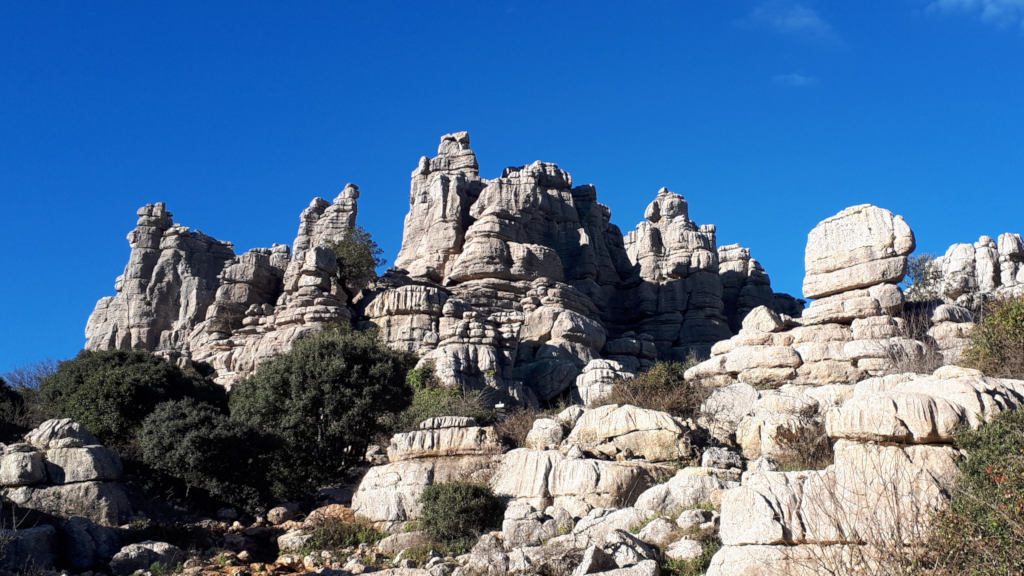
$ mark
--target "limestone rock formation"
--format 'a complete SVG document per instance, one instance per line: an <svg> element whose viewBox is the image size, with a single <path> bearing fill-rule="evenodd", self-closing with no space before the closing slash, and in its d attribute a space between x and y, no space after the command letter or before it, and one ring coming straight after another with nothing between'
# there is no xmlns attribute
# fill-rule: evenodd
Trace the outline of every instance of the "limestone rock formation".
<svg viewBox="0 0 1024 576"><path fill-rule="evenodd" d="M101 298L86 327L87 349L178 349L187 338L189 330L203 319L217 291L219 274L235 255L232 246L190 229L174 224L172 216L163 203L148 204L139 209L137 226L128 236L131 252L125 271L116 281L117 296Z"/></svg>
<svg viewBox="0 0 1024 576"><path fill-rule="evenodd" d="M793 300L772 293L767 275L745 250L730 252L730 275L720 276L714 226L698 226L689 220L686 200L663 188L647 210L644 221L625 238L610 221L610 210L597 202L595 187L574 185L570 175L553 163L539 162L506 169L498 179L482 179L466 132L443 135L435 158L422 158L412 177L403 244L395 266L361 302L362 315L394 346L419 353L446 385L486 391L494 400L533 403L572 393L589 402L608 390L614 378L626 377L649 366L657 358L683 358L691 352L705 353L714 342L731 334L724 312L723 285L728 281L734 297L727 306L733 318L741 318L755 302L792 307Z"/></svg>
<svg viewBox="0 0 1024 576"><path fill-rule="evenodd" d="M393 435L388 448L388 464L371 467L362 480L353 497L351 510L386 530L398 531L410 521L418 519L421 507L419 499L426 487L435 483L472 480L484 482L490 479L495 459L502 449L493 427L481 427L471 418L446 417L429 419L421 423L417 430Z"/></svg>
<svg viewBox="0 0 1024 576"><path fill-rule="evenodd" d="M182 363L208 364L217 382L229 386L251 374L262 361L289 348L296 338L330 326L376 327L389 345L418 354L445 385L481 390L495 402L534 404L608 389L609 367L585 369L592 361L615 361L615 377L628 377L662 359L683 359L692 353L706 354L714 343L731 335L748 312L761 304L791 316L800 314L800 301L772 292L768 276L746 248L716 245L716 227L692 223L684 197L661 188L636 229L624 237L591 185L575 185L570 174L552 163L539 161L505 169L497 179L483 179L467 132L443 135L435 157L422 159L412 174L403 240L394 268L367 288L356 287L340 277L332 247L355 227L359 189L348 184L332 203L316 197L302 214L294 244L254 249L236 256L231 245L175 224L163 203L140 208L137 227L129 236L131 258L112 295L99 301L86 327L86 349L143 349Z"/></svg>
<svg viewBox="0 0 1024 576"><path fill-rule="evenodd" d="M1003 233L994 241L990 236L981 236L976 243L960 243L951 245L944 255L935 260L934 265L940 272L940 290L944 299L978 313L988 299L1024 296L1024 244L1019 233Z"/></svg>
<svg viewBox="0 0 1024 576"><path fill-rule="evenodd" d="M868 570L870 563L882 557L879 552L903 545L912 546L925 540L930 516L945 503L957 474L958 452L950 445L953 431L962 425L976 428L1003 410L1018 409L1024 401L1024 381L985 378L977 371L945 366L930 376L910 373L867 379L857 384L849 400L828 410L824 427L834 442L834 464L817 471L747 473L741 486L723 493L721 535L725 547L714 559L709 575L745 573L750 559L729 564L743 555L756 560L760 570L781 570L788 574L789 563L812 551L819 561L830 555L842 560L848 570Z"/></svg>
<svg viewBox="0 0 1024 576"><path fill-rule="evenodd" d="M866 375L879 375L897 370L898 366L922 363L928 352L926 343L910 338L906 322L898 316L905 301L899 287L907 268L906 257L914 248L914 235L902 218L886 210L866 204L846 209L818 224L809 234L805 256L806 274L804 282L805 297L816 298L799 319L780 315L767 308L759 308L745 316L738 335L713 345L710 359L688 370L687 378L725 385L738 381L755 386L776 386L786 383L817 385L851 383Z"/></svg>
<svg viewBox="0 0 1024 576"><path fill-rule="evenodd" d="M207 363L214 369L217 381L228 386L252 372L260 361L288 349L295 339L325 326L347 324L351 317L350 305L353 298L338 272L331 244L343 240L355 225L358 188L349 184L332 203L317 197L301 215L299 229L291 253L285 245L254 249L236 257L231 245L173 223L171 215L161 203L140 208L138 226L128 235L132 250L128 266L116 285L118 295L100 299L86 327L86 349L141 349L155 352L181 362Z"/></svg>

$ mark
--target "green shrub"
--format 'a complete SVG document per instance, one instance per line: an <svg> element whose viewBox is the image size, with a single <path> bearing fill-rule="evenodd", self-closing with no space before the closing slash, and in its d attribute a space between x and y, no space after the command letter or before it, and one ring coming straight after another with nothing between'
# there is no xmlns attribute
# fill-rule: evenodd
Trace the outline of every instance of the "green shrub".
<svg viewBox="0 0 1024 576"><path fill-rule="evenodd" d="M980 322L973 328L970 338L970 344L964 354L963 364L980 370L989 376L1015 378L1024 378L1024 298L993 302L988 306Z"/></svg>
<svg viewBox="0 0 1024 576"><path fill-rule="evenodd" d="M381 257L383 251L373 240L369 233L362 228L357 226L341 241L329 244L335 254L338 267L338 277L351 297L364 288L368 283L376 278L376 268L386 262Z"/></svg>
<svg viewBox="0 0 1024 576"><path fill-rule="evenodd" d="M1024 573L1024 559L1019 550L1024 537L1024 410L1002 413L978 430L964 431L957 436L956 445L968 454L960 465L961 476L953 492L949 507L938 515L933 524L933 539L929 548L932 574L986 576Z"/></svg>
<svg viewBox="0 0 1024 576"><path fill-rule="evenodd" d="M222 405L224 401L223 389L203 379L193 372L186 372L158 357L142 351L83 351L74 359L60 363L57 371L43 380L39 390L42 408L48 417L66 417L80 422L104 443L130 458L135 455L134 438L143 420L159 404L166 401L191 398Z"/></svg>
<svg viewBox="0 0 1024 576"><path fill-rule="evenodd" d="M286 499L300 497L330 482L340 480L348 469L362 460L369 441L383 430L382 417L407 408L412 392L404 380L411 361L410 355L392 350L382 343L374 333L360 332L349 333L323 332L298 340L289 352L279 355L259 368L254 375L234 387L229 399L232 419L252 426L280 441L271 464L272 491L275 497Z"/></svg>
<svg viewBox="0 0 1024 576"><path fill-rule="evenodd" d="M7 384L4 379L0 377L0 442L8 442L14 439L25 431L21 424L24 412L24 401L20 393Z"/></svg>
<svg viewBox="0 0 1024 576"><path fill-rule="evenodd" d="M617 381L611 392L594 405L623 404L630 404L638 407L666 412L679 417L688 418L698 414L701 403L705 400L707 393L704 387L698 383L685 381L683 376L686 370L698 363L696 357L689 357L686 362L658 362L648 370L631 379L622 379Z"/></svg>
<svg viewBox="0 0 1024 576"><path fill-rule="evenodd" d="M425 533L436 542L453 546L463 545L468 548L477 537L483 532L500 526L503 515L503 504L486 485L463 482L438 483L427 487L421 497L422 508L420 524Z"/></svg>
<svg viewBox="0 0 1024 576"><path fill-rule="evenodd" d="M198 490L216 505L228 504L253 513L268 501L267 481L263 475L262 454L268 451L268 444L252 429L231 419L214 406L188 399L161 403L143 422L138 437L138 445L143 463L168 477L179 481L185 488L185 496L194 496L191 490Z"/></svg>
<svg viewBox="0 0 1024 576"><path fill-rule="evenodd" d="M421 422L427 419L442 416L453 416L472 417L482 424L488 423L492 418L493 412L487 409L482 399L482 393L475 391L471 391L464 393L457 389L445 388L422 388L414 391L411 403L407 409L389 419L387 423L387 428L390 433L408 431L416 429Z"/></svg>

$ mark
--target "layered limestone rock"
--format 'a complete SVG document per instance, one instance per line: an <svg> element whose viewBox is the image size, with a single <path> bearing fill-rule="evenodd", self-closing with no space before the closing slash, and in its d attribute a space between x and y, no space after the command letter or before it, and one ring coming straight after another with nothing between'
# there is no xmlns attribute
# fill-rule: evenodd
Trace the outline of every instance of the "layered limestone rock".
<svg viewBox="0 0 1024 576"><path fill-rule="evenodd" d="M421 510L420 497L425 489L432 484L456 481L487 482L492 474L496 459L502 448L493 427L480 427L472 418L443 417L427 419L414 431L393 435L387 450L389 463L369 468L353 496L352 510L384 530L399 531L410 521L418 519Z"/></svg>
<svg viewBox="0 0 1024 576"><path fill-rule="evenodd" d="M725 385L738 381L759 387L776 387L785 383L817 385L851 383L864 376L889 373L904 365L921 364L929 351L924 343L910 338L906 322L898 316L905 300L898 286L907 271L906 257L914 248L914 235L902 218L887 211L867 204L846 209L818 224L809 234L805 256L806 275L804 282L805 296L815 299L800 319L780 315L765 307L757 308L746 316L737 335L712 346L711 358L687 371L687 378Z"/></svg>
<svg viewBox="0 0 1024 576"><path fill-rule="evenodd" d="M137 226L129 237L132 250L128 265L116 286L118 295L100 300L87 325L87 349L140 349L156 352L178 362L208 364L218 382L229 386L251 374L262 361L289 348L297 338L332 325L375 326L388 344L415 353L434 368L444 385L484 391L492 401L534 404L580 395L577 380L592 361L615 361L619 378L650 367L656 359L682 359L692 353L704 354L758 304L797 314L798 301L772 292L767 274L743 247L727 246L719 253L713 226L692 223L685 198L662 188L635 229L625 239L591 185L578 185L557 165L541 161L505 169L497 179L482 179L467 132L443 135L436 156L422 159L412 174L402 246L392 270L368 287L353 286L340 276L332 247L355 228L359 190L349 184L332 203L317 197L302 213L295 242L235 255L231 245L175 224L162 203L141 208ZM591 388L607 389L607 380Z"/></svg>
<svg viewBox="0 0 1024 576"><path fill-rule="evenodd" d="M977 371L945 366L929 376L909 373L867 379L855 385L851 398L828 411L824 426L834 443L834 463L823 470L791 472L747 472L741 486L723 493L720 537L725 547L714 557L708 574L813 573L812 568L825 569L820 563L795 571L794 559L840 560L849 573L871 573L885 550L924 543L931 515L944 506L957 475L960 454L952 445L954 431L965 426L976 428L1004 410L1018 409L1024 401L1024 381L985 378Z"/></svg>
<svg viewBox="0 0 1024 576"><path fill-rule="evenodd" d="M0 495L21 508L61 517L79 516L99 526L119 526L127 520L131 512L128 499L120 483L122 468L120 459L110 450L100 445L96 438L80 425L67 419L46 421L26 435L24 442L3 446L0 455Z"/></svg>
<svg viewBox="0 0 1024 576"><path fill-rule="evenodd" d="M285 245L254 249L236 256L231 245L173 223L171 215L161 203L140 208L138 226L128 235L132 251L125 273L116 282L117 295L100 299L86 327L86 349L141 349L155 352L184 363L201 362L211 365L218 382L229 385L251 373L262 360L288 349L297 338L330 325L347 324L351 319L350 304L355 295L339 275L332 244L343 240L355 226L359 188L349 184L332 203L317 197L301 215L300 226L291 251Z"/></svg>
<svg viewBox="0 0 1024 576"><path fill-rule="evenodd" d="M689 220L686 200L663 188L648 208L644 221L624 239L590 185L575 186L570 175L555 164L540 162L509 168L494 180L481 178L467 132L443 135L435 158L422 158L412 177L403 243L395 267L361 303L362 314L393 346L419 353L446 385L486 391L494 401L543 402L568 394L591 397L587 387L600 392L609 388L611 365L589 364L603 359L614 361L616 377L626 377L651 365L657 357L682 359L690 352L705 352L716 341L731 334L725 316L714 226L698 226ZM777 298L760 266L743 251L730 254L730 268L744 277L725 276L736 296L730 304L734 317L742 317L754 301L774 305Z"/></svg>
<svg viewBox="0 0 1024 576"><path fill-rule="evenodd" d="M174 223L171 214L163 203L147 204L139 209L137 227L127 235L131 250L125 272L115 282L116 296L101 298L89 319L86 328L86 349L120 349L179 350L192 328L206 318L206 313L217 292L219 275L234 257L233 246Z"/></svg>
<svg viewBox="0 0 1024 576"><path fill-rule="evenodd" d="M1019 233L1003 233L994 241L990 236L981 236L976 243L960 243L951 245L944 255L936 259L933 264L940 274L940 292L948 302L959 304L977 313L987 300L1024 296L1024 244Z"/></svg>
<svg viewBox="0 0 1024 576"><path fill-rule="evenodd" d="M359 192L356 186L348 184L332 203L317 197L302 213L290 260L284 247L243 254L221 277L222 286L211 309L212 317L193 331L189 349L192 361L208 363L215 371L218 382L229 386L251 373L259 363L290 348L292 343L303 336L331 326L348 325L352 315L349 307L356 294L339 275L337 260L332 245L343 241L355 227ZM238 320L234 312L246 305L244 316ZM259 297L274 298L259 302ZM283 264L279 285L277 278ZM247 287L239 291L238 284Z"/></svg>

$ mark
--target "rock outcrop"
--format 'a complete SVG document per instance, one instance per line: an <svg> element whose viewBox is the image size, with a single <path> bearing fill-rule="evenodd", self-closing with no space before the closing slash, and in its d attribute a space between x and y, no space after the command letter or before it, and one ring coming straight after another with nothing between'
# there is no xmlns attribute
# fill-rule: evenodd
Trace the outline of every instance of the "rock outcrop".
<svg viewBox="0 0 1024 576"><path fill-rule="evenodd" d="M81 571L104 566L118 550L121 539L116 528L129 520L131 512L129 500L121 483L122 465L117 455L99 444L96 438L79 424L67 419L47 420L24 436L24 442L0 446L0 491L7 513L20 522L27 522L36 527L15 530L16 541L8 556L0 560L0 566L10 567L24 559L22 554L30 554L34 568L43 568L59 560L65 565Z"/></svg>
<svg viewBox="0 0 1024 576"><path fill-rule="evenodd" d="M909 337L906 321L898 316L905 301L899 286L907 270L906 257L915 247L914 235L902 218L884 209L868 205L861 205L846 209L818 224L809 234L805 255L804 296L815 299L799 319L781 315L766 307L759 307L744 317L739 333L733 338L719 342L712 347L711 358L688 371L687 378L728 385L737 380L758 387L775 387L787 383L815 385L854 382L865 376L889 373L904 365L919 363L927 356L926 344Z"/></svg>
<svg viewBox="0 0 1024 576"><path fill-rule="evenodd" d="M857 383L849 400L828 410L824 426L834 445L834 463L823 470L788 472L747 472L741 486L727 491L722 495L721 538L725 547L713 558L708 575L761 574L765 573L814 574L828 571L828 566L842 565L846 573L874 573L895 549L924 543L931 515L945 504L958 473L959 452L951 446L954 431L963 426L976 428L1004 410L1019 409L1024 401L1024 381L985 378L977 371L945 366L929 376L911 373L872 378Z"/></svg>
<svg viewBox="0 0 1024 576"><path fill-rule="evenodd" d="M471 418L445 417L425 420L415 431L393 435L387 450L389 463L370 468L362 480L352 499L352 510L385 530L399 531L410 521L418 519L421 510L420 497L425 489L432 484L455 481L467 481L488 482L502 448L493 427L481 427Z"/></svg>
<svg viewBox="0 0 1024 576"><path fill-rule="evenodd" d="M1024 244L1019 233L1003 233L994 241L990 236L981 236L976 243L960 243L951 245L942 257L936 258L933 264L940 273L940 293L948 301L978 312L988 299L1024 296Z"/></svg>
<svg viewBox="0 0 1024 576"><path fill-rule="evenodd" d="M229 386L251 373L261 361L283 351L305 334L335 325L375 326L390 345L419 354L446 385L481 390L495 401L532 404L580 394L579 383L599 391L608 383L577 382L592 361L616 361L616 377L625 377L651 365L657 359L683 359L691 354L706 355L713 343L730 336L750 310L763 305L793 316L801 311L800 301L772 292L768 276L747 249L734 245L718 248L715 226L692 223L685 198L664 188L658 191L637 228L624 237L591 185L578 185L558 165L541 161L505 169L498 179L483 179L467 132L443 135L436 156L422 158L412 174L402 245L393 269L364 291L340 277L332 247L355 228L359 190L349 184L332 203L317 197L301 215L299 231L290 249L282 244L235 255L231 245L176 224L162 203L145 206L129 239L132 249L128 265L116 285L117 295L100 300L87 325L87 349L144 349L180 362L208 364L218 382Z"/></svg>

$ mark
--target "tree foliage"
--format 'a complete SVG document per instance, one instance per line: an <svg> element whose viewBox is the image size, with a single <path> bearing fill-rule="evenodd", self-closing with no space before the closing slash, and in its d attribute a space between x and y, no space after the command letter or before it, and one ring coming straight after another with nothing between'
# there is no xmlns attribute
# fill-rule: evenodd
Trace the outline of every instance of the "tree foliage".
<svg viewBox="0 0 1024 576"><path fill-rule="evenodd" d="M408 406L412 392L405 380L412 356L389 349L373 333L363 332L346 333L323 332L298 340L290 351L267 362L252 376L235 387L230 396L231 417L237 421L247 423L278 439L280 446L271 464L274 495L280 498L298 497L328 482L340 479L349 468L360 461L370 440L383 429L382 417L402 410Z"/></svg>
<svg viewBox="0 0 1024 576"><path fill-rule="evenodd" d="M383 252L367 231L356 225L343 240L329 244L335 254L338 267L338 275L350 296L354 295L364 288L368 283L376 278L376 268L384 264L385 260L381 257Z"/></svg>
<svg viewBox="0 0 1024 576"><path fill-rule="evenodd" d="M248 426L233 420L215 406L189 399L161 403L143 422L137 439L142 461L151 468L179 481L184 488L184 496L193 496L192 489L201 491L200 499L219 503L226 503L252 512L269 501L266 479L262 473L265 455L271 452L271 447L264 437Z"/></svg>
<svg viewBox="0 0 1024 576"><path fill-rule="evenodd" d="M19 392L7 384L3 378L0 378L0 442L6 442L11 440L24 431L21 425L22 416L24 411L24 400Z"/></svg>
<svg viewBox="0 0 1024 576"><path fill-rule="evenodd" d="M597 405L620 404L629 404L643 408L667 412L675 416L686 418L695 416L708 393L699 382L687 382L684 378L685 371L698 363L697 357L692 357L683 362L657 362L654 366L630 379L621 379L616 382L611 392L596 403Z"/></svg>
<svg viewBox="0 0 1024 576"><path fill-rule="evenodd" d="M92 432L105 444L118 450L124 456L131 458L135 453L134 438L143 420L157 405L165 401L192 398L222 406L224 402L223 389L191 372L186 372L164 360L146 352L113 350L109 351L83 351L74 359L60 363L56 372L44 379L40 387L41 402L48 417L70 418L79 422Z"/></svg>
<svg viewBox="0 0 1024 576"><path fill-rule="evenodd" d="M935 260L935 256L930 254L918 254L907 258L907 275L903 285L905 296L910 301L929 301L941 298L942 285L942 273Z"/></svg>

